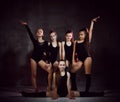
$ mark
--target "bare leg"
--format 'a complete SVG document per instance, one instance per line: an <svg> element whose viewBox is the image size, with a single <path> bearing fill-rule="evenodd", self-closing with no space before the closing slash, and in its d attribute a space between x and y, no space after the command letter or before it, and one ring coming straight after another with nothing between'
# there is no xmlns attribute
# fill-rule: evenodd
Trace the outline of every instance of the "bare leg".
<svg viewBox="0 0 120 102"><path fill-rule="evenodd" d="M85 74L91 74L91 70L92 62L92 58L91 57L87 57L84 62L85 72Z"/></svg>
<svg viewBox="0 0 120 102"><path fill-rule="evenodd" d="M52 88L52 65L50 64L48 64L44 61L42 60L38 62L38 65L44 70L48 72L48 90L51 90Z"/></svg>
<svg viewBox="0 0 120 102"><path fill-rule="evenodd" d="M52 89L52 78L53 80L52 68L51 68L48 73L48 86L47 91L51 91Z"/></svg>
<svg viewBox="0 0 120 102"><path fill-rule="evenodd" d="M31 69L31 77L33 88L35 88L35 91L37 91L37 84L36 80L37 70L37 63L32 59L30 59Z"/></svg>
<svg viewBox="0 0 120 102"><path fill-rule="evenodd" d="M72 66L71 71L73 73L77 72L80 68L81 70L81 68L83 64L83 62L79 61L78 62L74 62Z"/></svg>

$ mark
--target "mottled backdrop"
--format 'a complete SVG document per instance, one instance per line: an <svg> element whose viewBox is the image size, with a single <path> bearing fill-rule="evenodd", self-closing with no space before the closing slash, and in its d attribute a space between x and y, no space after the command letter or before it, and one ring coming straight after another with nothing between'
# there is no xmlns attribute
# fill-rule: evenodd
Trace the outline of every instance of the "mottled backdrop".
<svg viewBox="0 0 120 102"><path fill-rule="evenodd" d="M101 83L104 83L105 88L112 89L118 89L120 85L119 81L120 65L119 59L120 57L120 45L119 47L120 40L119 23L120 20L118 2L114 0L107 0L105 3L105 0L72 0L17 0L1 0L0 3L0 86L12 86L31 85L30 78L30 71L29 60L33 47L32 43L25 29L19 22L21 20L27 21L30 27L32 32L35 33L36 29L40 27L44 29L45 39L49 41L49 30L54 29L58 34L58 40L60 41L64 40L64 35L67 29L72 29L74 32L74 36L77 40L77 35L79 30L84 27L89 27L90 25L91 19L97 16L102 17L98 21L94 26L92 43L91 44L91 50L93 58L93 69L94 77L101 77L102 79ZM47 74L42 74L40 71L42 77ZM46 73L44 71L43 71L41 72Z"/></svg>

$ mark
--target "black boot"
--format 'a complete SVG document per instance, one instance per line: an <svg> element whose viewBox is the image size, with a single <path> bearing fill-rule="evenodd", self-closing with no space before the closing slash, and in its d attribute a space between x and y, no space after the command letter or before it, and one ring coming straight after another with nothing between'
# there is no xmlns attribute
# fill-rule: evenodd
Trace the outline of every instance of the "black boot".
<svg viewBox="0 0 120 102"><path fill-rule="evenodd" d="M85 74L86 78L86 87L85 92L88 93L91 85L91 74Z"/></svg>
<svg viewBox="0 0 120 102"><path fill-rule="evenodd" d="M77 91L75 90L77 90L76 79L76 73L74 73L70 72L71 76L71 90Z"/></svg>

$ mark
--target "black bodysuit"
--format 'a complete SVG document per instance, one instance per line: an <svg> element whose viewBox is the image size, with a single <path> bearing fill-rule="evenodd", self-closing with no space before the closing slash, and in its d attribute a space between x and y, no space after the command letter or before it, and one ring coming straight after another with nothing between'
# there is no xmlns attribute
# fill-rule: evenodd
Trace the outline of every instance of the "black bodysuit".
<svg viewBox="0 0 120 102"><path fill-rule="evenodd" d="M48 43L49 42L45 41L41 43L38 42L34 37L29 27L28 26L27 24L26 26L25 26L27 30L31 40L33 44L34 48L32 55L32 57L31 58L35 60L37 62L39 62L41 60L47 60L47 56L48 52L47 53L48 49Z"/></svg>
<svg viewBox="0 0 120 102"><path fill-rule="evenodd" d="M89 58L89 55L86 49L84 42L80 43L77 43L76 41L76 50L77 56L79 60L84 62L84 61L88 56Z"/></svg>
<svg viewBox="0 0 120 102"><path fill-rule="evenodd" d="M66 71L64 76L60 76L59 84L58 84L57 88L57 92L60 97L66 97L68 93L67 84L67 73Z"/></svg>
<svg viewBox="0 0 120 102"><path fill-rule="evenodd" d="M58 43L56 47L53 47L52 43L50 43L49 48L49 57L50 61L52 64L56 61L58 57L59 50Z"/></svg>
<svg viewBox="0 0 120 102"><path fill-rule="evenodd" d="M73 51L73 43L71 43L71 46L68 46L66 43L66 41L64 46L65 50L65 54L66 60L67 60L72 63L72 59Z"/></svg>

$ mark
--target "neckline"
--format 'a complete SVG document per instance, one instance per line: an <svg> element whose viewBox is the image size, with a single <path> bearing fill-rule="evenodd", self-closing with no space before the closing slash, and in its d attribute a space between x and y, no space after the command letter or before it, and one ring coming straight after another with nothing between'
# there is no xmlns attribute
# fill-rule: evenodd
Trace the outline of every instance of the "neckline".
<svg viewBox="0 0 120 102"><path fill-rule="evenodd" d="M72 41L70 45L67 45L67 41L66 44L69 48L72 44Z"/></svg>
<svg viewBox="0 0 120 102"><path fill-rule="evenodd" d="M66 72L64 72L62 76L62 74L59 75L62 77L64 77Z"/></svg>
<svg viewBox="0 0 120 102"><path fill-rule="evenodd" d="M51 42L52 47L55 48L57 47L57 43L56 46L53 46L53 43Z"/></svg>
<svg viewBox="0 0 120 102"><path fill-rule="evenodd" d="M85 42L83 41L77 41L78 44L83 43Z"/></svg>

